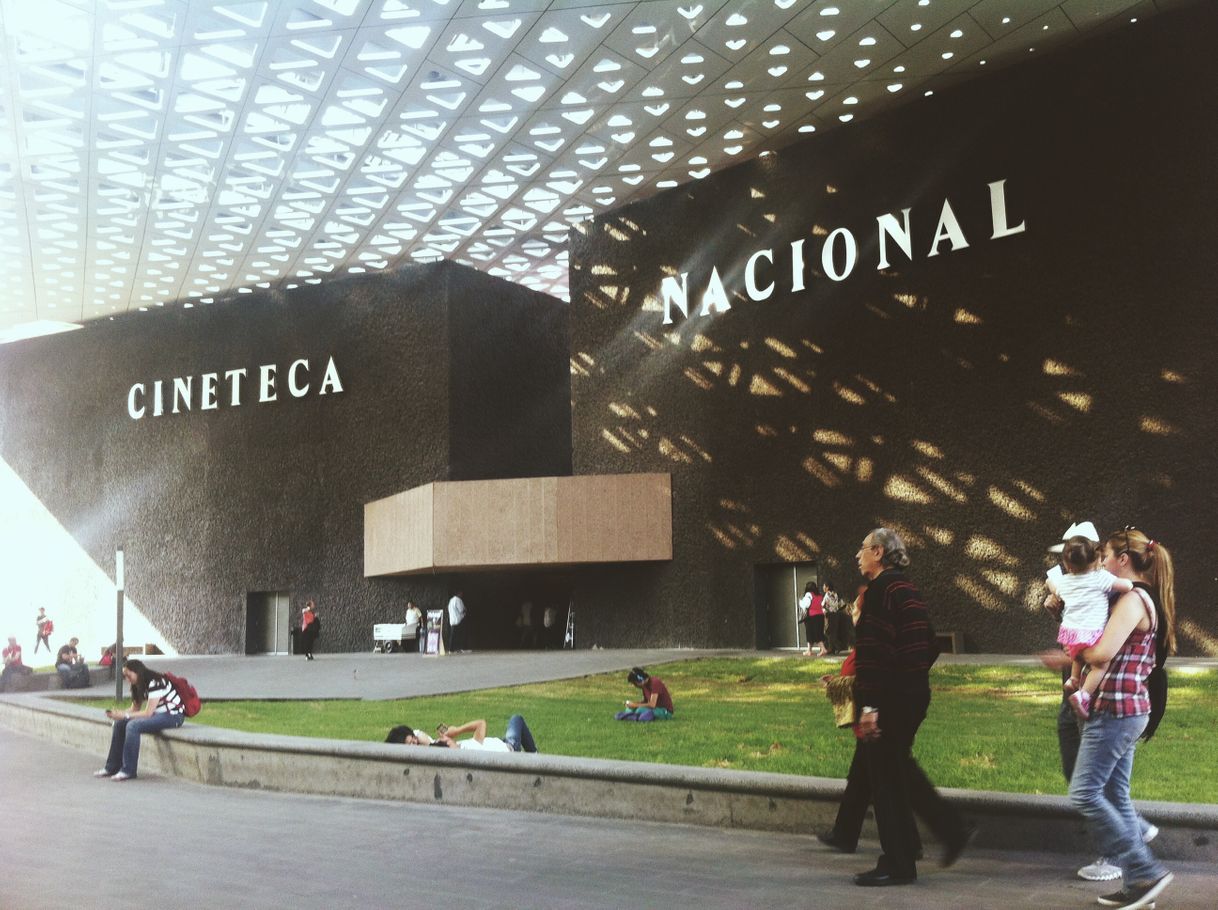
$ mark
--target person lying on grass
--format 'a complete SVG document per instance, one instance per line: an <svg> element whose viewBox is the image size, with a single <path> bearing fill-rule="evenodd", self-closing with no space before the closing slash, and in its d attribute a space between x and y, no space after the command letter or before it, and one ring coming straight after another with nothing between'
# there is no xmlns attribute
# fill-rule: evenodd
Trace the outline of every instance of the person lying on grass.
<svg viewBox="0 0 1218 910"><path fill-rule="evenodd" d="M386 738L387 743L430 746L494 752L525 752L534 753L538 751L533 737L523 717L515 713L508 721L503 738L490 737L486 736L487 724L483 718L454 727L444 724L439 725L434 739L422 731L403 725L392 727ZM465 734L472 734L468 739L456 739Z"/></svg>

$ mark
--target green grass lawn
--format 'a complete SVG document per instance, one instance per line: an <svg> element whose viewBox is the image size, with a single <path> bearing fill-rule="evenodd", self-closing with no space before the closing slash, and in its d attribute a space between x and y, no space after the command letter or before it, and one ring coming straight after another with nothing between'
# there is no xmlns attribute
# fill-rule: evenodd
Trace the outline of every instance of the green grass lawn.
<svg viewBox="0 0 1218 910"><path fill-rule="evenodd" d="M430 732L441 722L453 724L485 716L492 735L500 735L510 713L524 714L544 753L844 778L854 746L851 731L836 729L818 677L837 665L798 657L695 659L654 668L673 694L677 712L673 721L639 724L614 722L613 715L636 691L617 673L556 682L396 701L206 702L195 723L246 731L382 742L389 727L402 722ZM938 786L1045 794L1066 793L1060 770L1055 723L1060 697L1059 680L1050 670L1028 667L943 665L932 672L934 696L930 714L917 737L916 756ZM1171 672L1168 712L1154 740L1140 745L1133 784L1134 798L1218 804L1218 781L1213 773L1214 733L1218 712L1218 671Z"/></svg>

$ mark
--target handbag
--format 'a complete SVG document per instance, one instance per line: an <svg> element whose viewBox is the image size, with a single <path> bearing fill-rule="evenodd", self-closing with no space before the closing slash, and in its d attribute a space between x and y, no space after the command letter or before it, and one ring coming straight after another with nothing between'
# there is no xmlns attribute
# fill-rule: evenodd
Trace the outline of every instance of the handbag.
<svg viewBox="0 0 1218 910"><path fill-rule="evenodd" d="M839 676L830 677L826 685L826 695L832 707L836 726L840 728L851 726L855 723L856 716L854 698L854 676Z"/></svg>

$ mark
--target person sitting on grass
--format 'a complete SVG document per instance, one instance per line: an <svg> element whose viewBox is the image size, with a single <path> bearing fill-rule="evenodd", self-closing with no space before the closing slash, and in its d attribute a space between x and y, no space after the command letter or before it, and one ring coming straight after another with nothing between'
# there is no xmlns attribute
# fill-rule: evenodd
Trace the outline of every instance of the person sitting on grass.
<svg viewBox="0 0 1218 910"><path fill-rule="evenodd" d="M630 670L627 676L627 682L642 690L643 701L626 700L625 710L617 713L614 717L619 720L629 720L639 722L647 722L657 719L670 719L674 712L673 701L667 688L661 678L649 676L642 668L636 667Z"/></svg>
<svg viewBox="0 0 1218 910"><path fill-rule="evenodd" d="M405 725L393 726L386 738L386 743L443 747L477 751L500 752L538 752L533 736L523 717L515 713L508 721L503 738L490 737L486 736L487 726L485 719L471 721L456 727L440 723L435 740L420 730ZM472 734L468 739L456 739L465 734Z"/></svg>

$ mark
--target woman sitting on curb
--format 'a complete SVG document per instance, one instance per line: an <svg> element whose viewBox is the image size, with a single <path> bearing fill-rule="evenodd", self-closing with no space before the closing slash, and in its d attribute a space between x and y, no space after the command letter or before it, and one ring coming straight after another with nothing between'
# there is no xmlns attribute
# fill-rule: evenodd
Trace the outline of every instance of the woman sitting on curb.
<svg viewBox="0 0 1218 910"><path fill-rule="evenodd" d="M127 659L121 671L131 687L133 705L125 711L106 709L106 716L114 721L110 748L105 766L94 773L94 777L107 778L115 782L136 778L141 734L181 727L185 719L184 708L178 693L168 679L147 667L139 659Z"/></svg>

